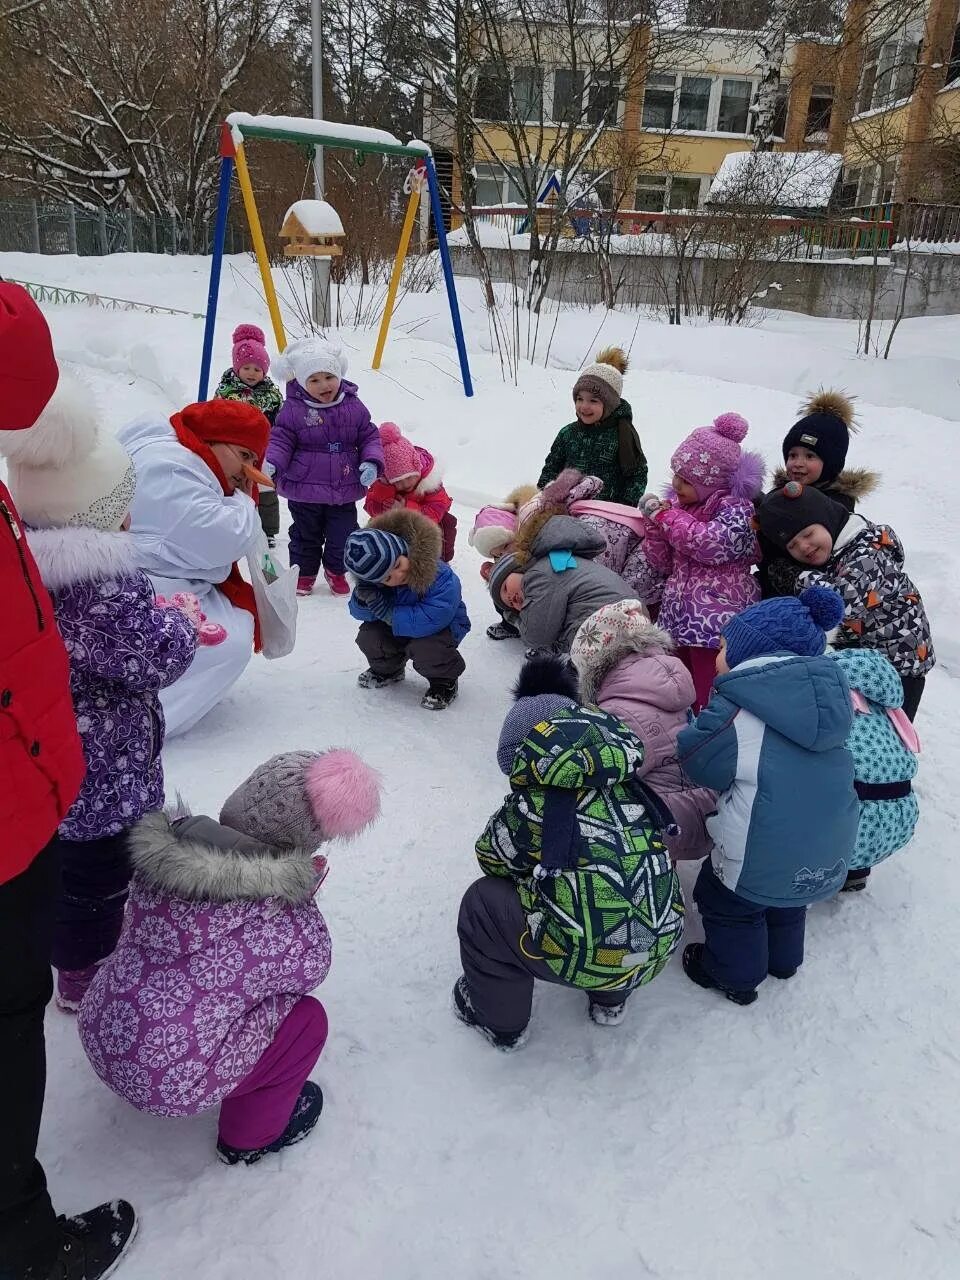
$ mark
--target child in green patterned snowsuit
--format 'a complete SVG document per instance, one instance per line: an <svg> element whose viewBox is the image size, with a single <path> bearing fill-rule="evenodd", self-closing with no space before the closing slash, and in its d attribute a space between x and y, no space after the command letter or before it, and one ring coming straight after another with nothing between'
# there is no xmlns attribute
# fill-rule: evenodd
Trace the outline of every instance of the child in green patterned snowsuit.
<svg viewBox="0 0 960 1280"><path fill-rule="evenodd" d="M529 1020L535 978L586 991L590 1016L601 1026L620 1021L629 993L661 973L682 935L682 892L653 813L652 799L633 778L644 748L623 722L598 709L582 707L574 700L575 680L563 663L551 658L526 663L499 740L498 763L510 779L511 793L489 821L475 848L484 877L468 888L461 905L458 928L464 973L453 990L457 1014L502 1049L518 1044Z"/></svg>
<svg viewBox="0 0 960 1280"><path fill-rule="evenodd" d="M560 430L546 458L538 483L541 490L567 468L572 468L587 476L597 476L603 481L602 500L636 507L646 488L647 464L632 418L631 406L622 398L623 376L627 368L627 355L619 348L608 348L598 353L595 362L581 371L573 390L577 419Z"/></svg>

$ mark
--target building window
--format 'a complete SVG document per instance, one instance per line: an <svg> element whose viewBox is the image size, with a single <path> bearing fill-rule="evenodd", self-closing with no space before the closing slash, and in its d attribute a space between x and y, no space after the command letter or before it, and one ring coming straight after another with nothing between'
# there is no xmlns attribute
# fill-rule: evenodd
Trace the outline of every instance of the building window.
<svg viewBox="0 0 960 1280"><path fill-rule="evenodd" d="M582 70L559 69L554 72L553 91L552 118L555 123L569 123L581 120L583 113L584 75Z"/></svg>
<svg viewBox="0 0 960 1280"><path fill-rule="evenodd" d="M898 33L874 42L867 48L859 89L857 104L858 114L887 107L910 96L913 92L920 42L915 33L902 28Z"/></svg>
<svg viewBox="0 0 960 1280"><path fill-rule="evenodd" d="M804 136L808 139L816 135L828 133L831 121L834 91L832 86L814 84L812 88L809 102Z"/></svg>
<svg viewBox="0 0 960 1280"><path fill-rule="evenodd" d="M636 193L635 204L637 210L656 212L661 212L666 208L667 196L668 175L648 175L644 174L639 179Z"/></svg>
<svg viewBox="0 0 960 1280"><path fill-rule="evenodd" d="M694 175L644 174L639 177L634 204L637 210L654 212L692 210L700 207L703 177Z"/></svg>
<svg viewBox="0 0 960 1280"><path fill-rule="evenodd" d="M645 129L668 130L673 126L674 103L676 84L675 75L648 75L645 88L642 124Z"/></svg>
<svg viewBox="0 0 960 1280"><path fill-rule="evenodd" d="M643 128L664 131L675 129L692 132L714 131L744 136L749 128L750 110L755 88L755 81L744 79L724 79L687 75L656 74L648 76L645 88L642 122Z"/></svg>
<svg viewBox="0 0 960 1280"><path fill-rule="evenodd" d="M778 89L775 101L772 126L774 138L784 139L786 134L789 99L791 90L789 84L782 83Z"/></svg>
<svg viewBox="0 0 960 1280"><path fill-rule="evenodd" d="M509 77L506 68L497 64L488 64L480 68L476 96L476 113L479 118L491 120L508 120L509 100Z"/></svg>
<svg viewBox="0 0 960 1280"><path fill-rule="evenodd" d="M844 170L839 198L840 208L852 208L857 205L859 197L859 191L862 173L860 168L852 167Z"/></svg>
<svg viewBox="0 0 960 1280"><path fill-rule="evenodd" d="M475 165L476 206L499 206L504 203L503 190L505 175L503 166L487 163Z"/></svg>
<svg viewBox="0 0 960 1280"><path fill-rule="evenodd" d="M512 70L513 91L518 121L539 123L543 118L543 71L539 68L518 67Z"/></svg>
<svg viewBox="0 0 960 1280"><path fill-rule="evenodd" d="M590 124L595 125L603 123L617 124L619 87L617 74L610 72L598 72L593 76L589 89L588 96L587 119Z"/></svg>
<svg viewBox="0 0 960 1280"><path fill-rule="evenodd" d="M960 77L960 23L958 23L954 33L952 47L948 67L947 83L951 83Z"/></svg>
<svg viewBox="0 0 960 1280"><path fill-rule="evenodd" d="M683 75L680 88L677 125L680 130L707 131L711 88L712 83L709 78Z"/></svg>
<svg viewBox="0 0 960 1280"><path fill-rule="evenodd" d="M717 131L742 135L747 132L750 106L753 94L753 81L724 79L721 86L717 125Z"/></svg>
<svg viewBox="0 0 960 1280"><path fill-rule="evenodd" d="M860 206L873 206L892 202L895 193L897 174L897 160L891 159L881 164L872 164L864 167L860 172L857 202ZM855 171L851 171L843 187L852 182Z"/></svg>
<svg viewBox="0 0 960 1280"><path fill-rule="evenodd" d="M668 202L669 208L673 211L692 210L698 208L700 203L700 197L701 181L699 177L687 176L671 176Z"/></svg>

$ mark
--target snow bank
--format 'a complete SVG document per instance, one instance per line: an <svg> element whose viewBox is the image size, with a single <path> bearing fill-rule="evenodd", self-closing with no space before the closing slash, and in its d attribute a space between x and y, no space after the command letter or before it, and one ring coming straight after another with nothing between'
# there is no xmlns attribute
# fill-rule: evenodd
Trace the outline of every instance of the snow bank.
<svg viewBox="0 0 960 1280"><path fill-rule="evenodd" d="M709 203L738 202L750 205L807 209L825 209L829 204L841 172L843 161L842 154L810 152L770 152L741 151L728 154L724 159L710 188Z"/></svg>

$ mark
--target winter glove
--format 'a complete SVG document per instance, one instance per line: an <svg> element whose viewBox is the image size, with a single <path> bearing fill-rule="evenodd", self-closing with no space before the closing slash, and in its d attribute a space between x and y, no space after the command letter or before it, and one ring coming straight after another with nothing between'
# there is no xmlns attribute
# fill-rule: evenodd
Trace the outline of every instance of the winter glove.
<svg viewBox="0 0 960 1280"><path fill-rule="evenodd" d="M365 489L369 489L377 478L378 473L375 464L366 460L359 465L359 475L360 481Z"/></svg>
<svg viewBox="0 0 960 1280"><path fill-rule="evenodd" d="M357 584L354 590L354 596L358 602L368 608L370 608L373 602L381 593L378 587L374 584L364 583L362 582Z"/></svg>
<svg viewBox="0 0 960 1280"><path fill-rule="evenodd" d="M377 591L375 597L371 600L366 602L366 606L376 619L389 624L392 618L392 605L390 600L383 591Z"/></svg>
<svg viewBox="0 0 960 1280"><path fill-rule="evenodd" d="M668 505L659 496L652 492L648 492L642 496L638 504L639 510L649 518L653 518L657 513Z"/></svg>
<svg viewBox="0 0 960 1280"><path fill-rule="evenodd" d="M278 470L274 464L265 460L263 467L264 472L269 478L274 479Z"/></svg>

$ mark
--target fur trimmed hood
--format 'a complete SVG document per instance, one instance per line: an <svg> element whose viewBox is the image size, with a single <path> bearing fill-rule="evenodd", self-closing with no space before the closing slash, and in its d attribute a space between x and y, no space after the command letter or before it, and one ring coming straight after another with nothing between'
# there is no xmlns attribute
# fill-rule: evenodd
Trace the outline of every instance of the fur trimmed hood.
<svg viewBox="0 0 960 1280"><path fill-rule="evenodd" d="M829 495L834 492L857 503L870 495L879 487L881 477L878 473L865 468L850 468L842 471L823 491ZM781 467L775 471L773 478L773 488L781 488L789 479L785 468Z"/></svg>
<svg viewBox="0 0 960 1280"><path fill-rule="evenodd" d="M103 581L137 575L138 569L135 541L129 533L100 531L85 527L74 526L29 531L28 542L37 564L45 587L50 591L63 590L85 581Z"/></svg>
<svg viewBox="0 0 960 1280"><path fill-rule="evenodd" d="M421 479L413 491L417 495L425 495L435 492L443 486L443 468L439 460L427 450L419 446L415 446L415 451L422 468Z"/></svg>
<svg viewBox="0 0 960 1280"><path fill-rule="evenodd" d="M372 519L367 527L393 533L405 541L409 549L410 571L406 585L416 594L422 596L429 590L436 578L442 549L442 535L439 527L418 512L397 507Z"/></svg>
<svg viewBox="0 0 960 1280"><path fill-rule="evenodd" d="M293 905L311 900L318 880L309 850L274 850L208 818L178 817L175 826L168 813L154 812L146 815L132 830L129 838L131 862L135 874L145 883L175 897L196 901L228 902L239 899L257 902L273 896Z"/></svg>
<svg viewBox="0 0 960 1280"><path fill-rule="evenodd" d="M673 655L675 646L670 634L652 622L638 622L626 633L622 632L615 635L598 652L591 652L574 644L571 656L579 675L581 695L584 702L595 703L598 692L611 671L625 659L632 656L647 657Z"/></svg>

